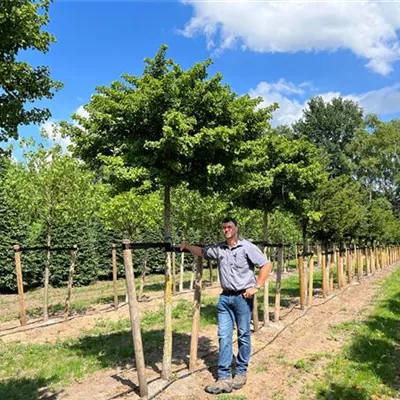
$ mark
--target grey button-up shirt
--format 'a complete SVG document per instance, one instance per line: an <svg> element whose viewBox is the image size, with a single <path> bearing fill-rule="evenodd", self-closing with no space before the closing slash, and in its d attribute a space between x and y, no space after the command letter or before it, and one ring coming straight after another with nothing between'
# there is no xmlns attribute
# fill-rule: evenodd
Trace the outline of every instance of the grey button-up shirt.
<svg viewBox="0 0 400 400"><path fill-rule="evenodd" d="M254 268L264 266L268 261L264 255L258 247L247 240L239 237L237 244L230 249L225 241L212 246L203 247L203 257L207 260L216 260L218 264L221 285L224 290L243 290L248 288L254 286L256 282L254 272Z"/></svg>

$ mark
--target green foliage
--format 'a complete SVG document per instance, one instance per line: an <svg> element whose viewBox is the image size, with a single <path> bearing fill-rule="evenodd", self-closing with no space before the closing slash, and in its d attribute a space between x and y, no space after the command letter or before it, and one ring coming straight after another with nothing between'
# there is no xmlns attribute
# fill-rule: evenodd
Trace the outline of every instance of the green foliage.
<svg viewBox="0 0 400 400"><path fill-rule="evenodd" d="M134 189L129 190L131 191L124 192L109 198L102 202L99 216L104 222L107 228L116 230L122 232L134 241L138 241L137 236L145 230L156 230L161 226L162 220L162 197L160 192L155 192L147 194L142 194Z"/></svg>
<svg viewBox="0 0 400 400"><path fill-rule="evenodd" d="M303 111L303 116L293 127L296 136L301 137L306 136L314 144L318 147L323 149L327 157L327 169L332 177L351 173L351 162L352 152L347 148L354 138L358 130L363 128L363 111L357 103L351 100L346 100L340 97L334 98L329 102L325 102L322 97L318 96L309 100L307 106Z"/></svg>
<svg viewBox="0 0 400 400"><path fill-rule="evenodd" d="M99 258L96 249L98 225L92 215L97 208L103 193L95 183L91 174L87 172L83 166L69 155L62 154L60 147L56 146L48 150L40 145L37 150L28 147L24 154L26 164L16 163L11 163L3 180L4 193L7 193L7 201L27 227L24 241L19 243L26 246L49 246L70 247L77 244L80 248L75 278L75 284L87 284L97 279ZM46 257L45 251L22 253L24 282L27 287L33 287L41 285ZM50 282L54 285L60 285L66 283L71 257L69 251L61 253L53 253L53 264L50 269L52 274ZM13 272L12 264L9 259L4 266L4 279L9 289L15 289L15 279Z"/></svg>
<svg viewBox="0 0 400 400"><path fill-rule="evenodd" d="M386 197L390 201L397 216L400 215L400 141L400 120L394 120L387 122L380 121L377 117L372 115L367 118L368 130L359 131L350 148L353 154L353 159L354 169L357 177L365 186L371 194L371 198L375 192Z"/></svg>
<svg viewBox="0 0 400 400"><path fill-rule="evenodd" d="M273 131L260 139L247 144L248 156L243 162L245 176L238 192L238 201L248 208L271 211L280 206L284 209L292 210L298 201L304 197L308 192L313 191L323 176L323 169L319 162L316 148L305 139L291 140L285 136L278 135Z"/></svg>
<svg viewBox="0 0 400 400"><path fill-rule="evenodd" d="M49 67L41 66L34 67L21 60L20 53L26 50L36 50L43 53L47 52L51 43L56 41L54 36L42 29L49 21L49 8L50 0L20 0L16 1L0 0L0 35L1 39L0 50L0 141L6 141L10 138L18 139L18 128L19 124L39 123L43 122L51 115L49 109L42 109L29 106L33 101L54 96L54 90L58 90L62 86L60 82L53 81L50 77Z"/></svg>
<svg viewBox="0 0 400 400"><path fill-rule="evenodd" d="M332 242L341 243L346 239L351 239L356 238L360 235L361 229L366 224L367 212L367 196L360 184L349 177L344 175L337 178L329 180L323 185L321 185L315 194L314 203L314 209L321 213L321 218L311 224L311 229L315 238L323 242L334 241Z"/></svg>
<svg viewBox="0 0 400 400"><path fill-rule="evenodd" d="M165 236L169 236L171 223L170 208L171 189L185 182L190 190L197 190L204 194L212 190L222 192L228 190L241 177L239 160L244 157L243 144L259 138L269 126L268 122L275 107L257 108L262 98L252 99L247 95L238 97L227 84L222 84L222 74L207 77L211 59L197 64L185 71L170 59L166 59L167 45L162 45L154 59L145 59L145 66L142 76L122 75L124 81L115 81L108 87L98 87L97 92L85 107L89 117L73 116L78 124L61 123L62 133L71 137L74 154L84 160L117 187L125 190L135 186L150 190L164 189L164 220Z"/></svg>
<svg viewBox="0 0 400 400"><path fill-rule="evenodd" d="M206 196L202 195L197 191L189 190L186 185L181 185L174 190L172 196L172 212L175 230L178 237L182 240L187 240L191 239L197 242L200 241L207 243L218 241L220 237L221 220L225 215L228 203L224 201L222 197L216 193Z"/></svg>
<svg viewBox="0 0 400 400"><path fill-rule="evenodd" d="M14 244L23 242L25 239L24 225L20 218L18 213L13 208L8 200L6 193L6 189L4 186L4 178L7 174L8 169L10 164L10 160L4 156L0 156L0 255L0 290L8 289L12 290L16 290L16 283L14 261L14 253L12 247Z"/></svg>

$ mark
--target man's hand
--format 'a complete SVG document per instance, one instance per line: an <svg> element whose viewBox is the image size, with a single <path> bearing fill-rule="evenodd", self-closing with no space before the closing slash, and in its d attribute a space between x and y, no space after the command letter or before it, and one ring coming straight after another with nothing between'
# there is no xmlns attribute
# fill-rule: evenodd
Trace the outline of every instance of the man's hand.
<svg viewBox="0 0 400 400"><path fill-rule="evenodd" d="M202 248L198 246L192 245L185 243L181 243L176 246L182 251L184 251L185 250L190 252L196 256L201 257L202 257Z"/></svg>
<svg viewBox="0 0 400 400"><path fill-rule="evenodd" d="M247 288L245 292L243 293L243 297L247 299L249 299L253 297L258 291L259 290L254 287L249 287L251 288Z"/></svg>

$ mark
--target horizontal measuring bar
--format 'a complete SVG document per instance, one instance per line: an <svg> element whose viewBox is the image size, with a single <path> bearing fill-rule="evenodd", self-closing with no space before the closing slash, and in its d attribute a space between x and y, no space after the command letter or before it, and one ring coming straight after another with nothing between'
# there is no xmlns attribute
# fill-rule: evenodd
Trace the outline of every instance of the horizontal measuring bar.
<svg viewBox="0 0 400 400"><path fill-rule="evenodd" d="M252 241L251 243L255 244L256 245L262 245L266 247L289 247L292 245L288 243L270 243L263 241Z"/></svg>
<svg viewBox="0 0 400 400"><path fill-rule="evenodd" d="M122 243L122 246L123 250L127 249L136 250L143 249L158 248L163 249L168 252L175 252L179 253L184 252L184 253L188 253L190 252L186 249L182 251L179 247L174 246L169 242L144 242L140 243ZM204 247L204 245L196 244L195 245L195 246Z"/></svg>

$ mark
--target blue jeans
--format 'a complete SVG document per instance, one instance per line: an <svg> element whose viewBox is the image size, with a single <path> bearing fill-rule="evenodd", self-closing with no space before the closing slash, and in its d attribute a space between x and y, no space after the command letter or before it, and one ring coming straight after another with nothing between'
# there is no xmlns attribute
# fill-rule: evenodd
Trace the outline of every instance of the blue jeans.
<svg viewBox="0 0 400 400"><path fill-rule="evenodd" d="M236 375L246 375L251 353L250 323L252 312L253 299L246 299L241 295L231 295L221 294L217 305L218 315L219 360L218 365L218 379L225 379L231 378L231 367L233 355L232 342L233 329L236 323L237 328L238 344L238 354L236 360Z"/></svg>

